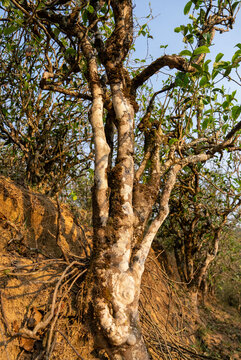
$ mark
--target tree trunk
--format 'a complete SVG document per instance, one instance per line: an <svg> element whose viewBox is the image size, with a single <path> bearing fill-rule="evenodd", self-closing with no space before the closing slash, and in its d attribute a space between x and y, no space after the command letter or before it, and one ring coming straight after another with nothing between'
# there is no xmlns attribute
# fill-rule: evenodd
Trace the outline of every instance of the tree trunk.
<svg viewBox="0 0 241 360"><path fill-rule="evenodd" d="M126 250L127 246L127 242L124 237L122 242L115 243L105 251L101 252L98 259L93 261L94 275L94 280L92 296L93 306L95 324L94 332L96 337L101 340L102 344L110 357L110 359L119 360L132 360L136 359L145 360L149 359L141 334L141 329L139 323L138 307L139 303L140 287L140 275L129 264L130 251Z"/></svg>
<svg viewBox="0 0 241 360"><path fill-rule="evenodd" d="M96 240L99 245L93 261L94 274L95 278L93 292L93 309L98 325L97 327L98 337L104 337L107 345L105 347L111 359L129 359L127 360L141 359L145 360L149 359L141 334L138 315L138 307L141 277L140 272L134 270L130 264L131 254L131 247L133 240L133 230L134 218L132 201L134 174L133 149L133 133L134 111L128 100L123 96L122 84L112 84L113 103L117 120L118 140L118 147L117 162L110 176L110 184L111 190L109 216L108 220L106 224L95 224L100 228L96 233ZM99 217L99 208L94 206L94 211L98 212L95 217Z"/></svg>

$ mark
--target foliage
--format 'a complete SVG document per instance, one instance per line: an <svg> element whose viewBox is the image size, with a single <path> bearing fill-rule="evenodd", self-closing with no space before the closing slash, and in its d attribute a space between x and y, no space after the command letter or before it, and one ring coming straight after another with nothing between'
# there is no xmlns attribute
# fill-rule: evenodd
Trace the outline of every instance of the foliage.
<svg viewBox="0 0 241 360"><path fill-rule="evenodd" d="M199 289L207 281L211 281L208 277L208 273L210 265L217 255L223 234L227 233L239 217L241 203L240 194L239 173L235 179L235 169L222 169L217 158L213 163L212 170L202 165L187 167L180 173L170 201L170 214L163 226L162 230L158 236L158 242L167 249L173 249L175 255L177 266L181 281L186 284L191 289Z"/></svg>
<svg viewBox="0 0 241 360"><path fill-rule="evenodd" d="M20 17L15 25L8 26L4 23L0 30L1 41L0 46L0 82L1 90L0 113L1 161L1 172L18 180L29 184L42 190L50 195L56 194L72 180L77 178L88 168L91 157L88 143L90 143L91 135L87 119L88 108L80 100L74 101L66 94L45 93L40 87L43 69L45 65L41 47L45 45L35 32L32 38L26 29L27 24L20 28ZM8 14L12 20L20 13L15 9Z"/></svg>
<svg viewBox="0 0 241 360"><path fill-rule="evenodd" d="M240 310L241 302L241 289L240 254L241 249L240 238L241 234L240 227L236 226L226 232L222 238L220 246L220 251L217 257L212 265L209 270L208 275L209 284L210 288L218 297L222 301L226 303L231 306L233 306Z"/></svg>

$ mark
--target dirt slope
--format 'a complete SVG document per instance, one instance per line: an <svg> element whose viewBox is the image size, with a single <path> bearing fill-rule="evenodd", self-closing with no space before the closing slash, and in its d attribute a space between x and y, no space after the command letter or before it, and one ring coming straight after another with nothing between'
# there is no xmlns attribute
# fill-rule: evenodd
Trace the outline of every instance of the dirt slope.
<svg viewBox="0 0 241 360"><path fill-rule="evenodd" d="M81 225L81 220L72 215L68 207L15 184L8 179L0 176L0 306L0 360L33 360L48 359L52 360L99 359L107 359L101 352L94 351L93 342L89 329L83 320L84 288L89 258L91 251L91 232ZM140 307L143 334L153 359L187 359L206 358L212 355L221 359L237 359L238 349L238 326L229 333L233 340L235 332L237 337L231 344L232 350L224 346L224 352L219 352L223 339L217 342L223 332L222 321L225 317L221 315L219 326L208 333L203 330L212 326L213 319L207 309L202 310L202 322L191 309L190 302L185 293L178 284L168 278L164 268L161 254L156 254L152 251L149 257L143 280ZM225 322L231 325L233 315ZM206 355L202 358L197 354L201 352Z"/></svg>

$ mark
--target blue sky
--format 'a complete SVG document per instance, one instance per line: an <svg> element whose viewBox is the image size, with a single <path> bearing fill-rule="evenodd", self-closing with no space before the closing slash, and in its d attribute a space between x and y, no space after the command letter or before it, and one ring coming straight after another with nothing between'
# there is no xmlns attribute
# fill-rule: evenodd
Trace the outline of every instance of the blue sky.
<svg viewBox="0 0 241 360"><path fill-rule="evenodd" d="M161 49L158 47L162 44L169 44L166 53L172 54L182 50L185 46L182 42L182 35L174 32L174 28L189 21L188 16L183 15L183 9L188 0L165 0L167 1L159 0L135 0L136 5L134 11L136 16L140 18L149 14L149 3L151 3L152 13L157 17L148 24L154 39L149 41L150 50L153 56L156 57L160 56ZM241 43L241 10L237 17L236 23L234 25L234 29L221 35L217 33L214 40L215 45L212 51L217 52L224 52L229 58L233 52L235 44ZM142 48L143 46L143 40L142 42Z"/></svg>
<svg viewBox="0 0 241 360"><path fill-rule="evenodd" d="M149 3L151 4L152 12L155 19L148 23L153 39L149 39L147 48L147 42L145 38L141 36L136 43L136 49L137 51L135 57L141 58L145 58L146 55L152 55L154 59L163 55L165 50L165 54L177 54L184 49L185 45L182 41L182 33L174 33L174 28L180 25L185 24L190 21L188 17L184 15L183 11L184 7L188 0L139 0L135 0L135 6L134 10L135 16L139 18L140 23L146 23L145 19L141 19L149 14ZM214 60L216 55L220 52L225 54L223 60L230 60L235 50L235 46L237 43L241 43L241 10L235 22L233 30L222 34L216 33L214 40L215 45L210 49L212 53L207 56ZM227 84L231 91L233 88L237 89L238 87L233 84L229 83ZM160 45L168 45L167 49L160 49Z"/></svg>

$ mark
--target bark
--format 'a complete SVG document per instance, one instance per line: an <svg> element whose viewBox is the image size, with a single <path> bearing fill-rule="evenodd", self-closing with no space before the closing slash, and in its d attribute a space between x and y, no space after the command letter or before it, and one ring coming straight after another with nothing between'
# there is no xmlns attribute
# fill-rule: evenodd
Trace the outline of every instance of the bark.
<svg viewBox="0 0 241 360"><path fill-rule="evenodd" d="M137 247L133 249L134 239L134 222L140 223L140 219L134 214L133 207L134 168L133 155L133 134L134 110L128 98L125 97L122 84L115 83L111 85L113 104L115 112L118 135L118 145L117 162L111 173L109 185L111 189L109 217L104 231L106 244L102 247L94 261L95 274L94 297L93 309L99 325L99 337L104 335L106 343L106 348L111 359L140 359L147 360L149 356L144 345L139 324L138 309L141 279L144 269L145 262L155 235L168 214L168 204L171 192L174 185L177 173L181 169L181 165L175 165L170 169L168 178L161 197L159 214L149 227L144 238ZM155 191L155 195L142 205L147 207L148 211L143 213L145 223L159 191ZM160 175L158 151L153 151L153 175ZM159 181L155 189L159 189Z"/></svg>
<svg viewBox="0 0 241 360"><path fill-rule="evenodd" d="M184 261L184 251L183 246L175 245L174 247L174 251L177 267L181 282L183 282L183 284L187 283L187 279L184 266L183 267ZM183 248L183 252L182 250Z"/></svg>
<svg viewBox="0 0 241 360"><path fill-rule="evenodd" d="M179 164L175 164L169 171L169 175L165 183L160 202L159 208L159 212L155 219L151 223L142 241L138 250L137 250L133 259L133 268L139 272L141 277L144 270L144 265L150 249L152 243L159 229L163 223L167 216L169 212L169 201L172 190L175 184L177 173L181 170L181 166Z"/></svg>
<svg viewBox="0 0 241 360"><path fill-rule="evenodd" d="M175 68L181 71L188 72L195 72L196 70L193 66L188 63L185 59L180 56L174 55L165 55L157 59L148 66L139 74L135 77L133 78L132 83L132 91L134 91L139 87L147 80L163 67L167 66L171 69Z"/></svg>
<svg viewBox="0 0 241 360"><path fill-rule="evenodd" d="M133 236L133 227L134 217L132 203L133 184L134 176L133 147L133 127L134 113L133 108L129 102L124 96L121 84L112 84L113 103L116 115L119 148L117 156L117 163L112 171L110 207L110 216L105 231L105 238L108 246L103 246L99 253L98 257L94 260L96 281L94 288L94 311L98 320L100 334L106 338L108 353L111 359L141 359L145 360L150 358L145 348L139 325L138 312L138 303L139 299L141 278L139 273L130 268L131 247Z"/></svg>
<svg viewBox="0 0 241 360"><path fill-rule="evenodd" d="M188 282L192 281L194 276L194 263L193 244L193 239L192 234L188 234L187 238L184 240L185 254L185 258L186 270Z"/></svg>
<svg viewBox="0 0 241 360"><path fill-rule="evenodd" d="M190 288L195 290L196 293L200 290L202 282L205 278L207 274L208 269L211 263L215 258L217 256L222 228L222 226L215 231L213 243L211 250L207 251L204 259L200 265L198 271L196 271L196 275L193 278L190 284ZM226 217L222 223L223 226L226 221Z"/></svg>
<svg viewBox="0 0 241 360"><path fill-rule="evenodd" d="M109 196L107 172L110 149L106 139L103 121L103 114L104 104L102 86L99 78L97 62L92 46L86 37L84 37L81 44L83 53L87 59L90 89L92 96L92 104L89 117L93 132L95 151L95 175L93 193L93 223L95 240L94 245L94 251L98 251L98 248L102 246L104 242L104 231L109 215Z"/></svg>

